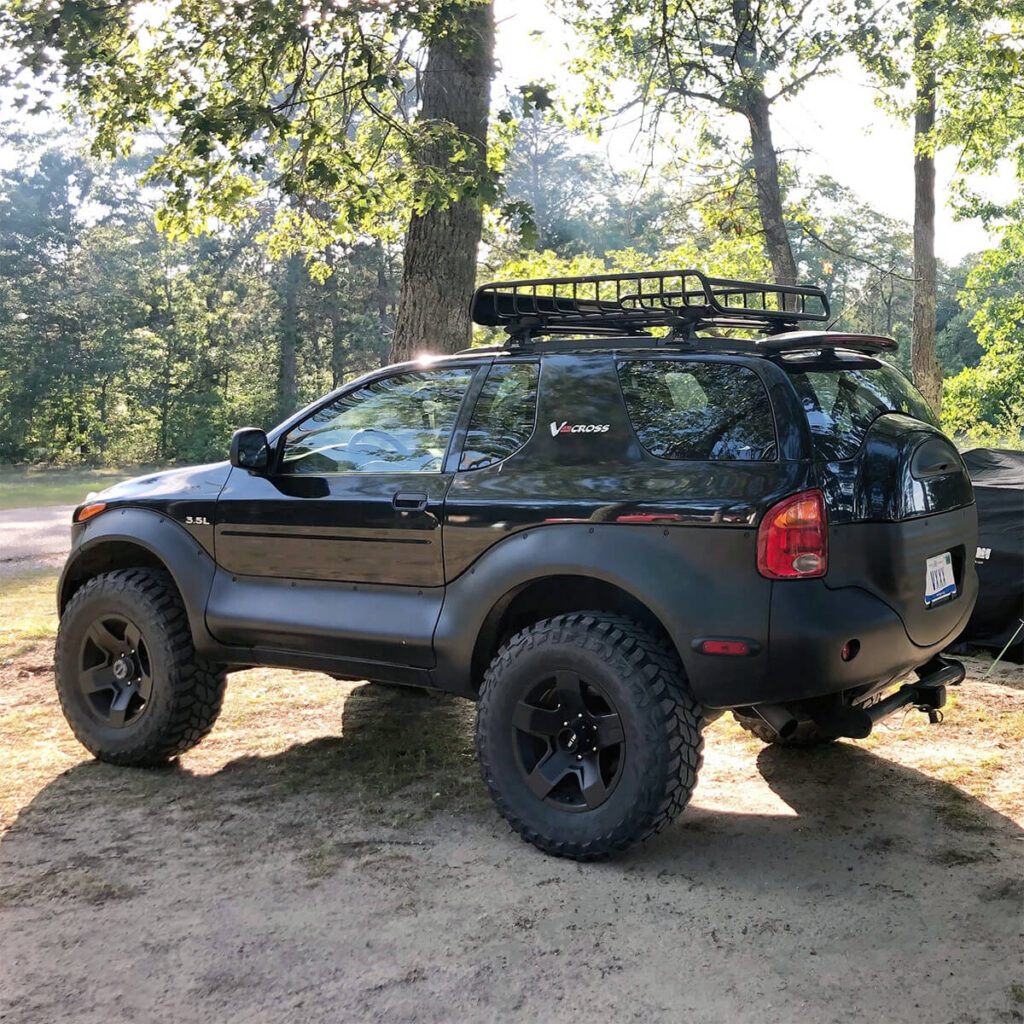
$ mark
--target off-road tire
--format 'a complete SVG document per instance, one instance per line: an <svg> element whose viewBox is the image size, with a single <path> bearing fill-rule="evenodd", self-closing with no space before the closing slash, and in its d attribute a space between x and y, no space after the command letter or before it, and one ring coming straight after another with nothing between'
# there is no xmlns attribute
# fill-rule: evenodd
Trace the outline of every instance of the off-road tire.
<svg viewBox="0 0 1024 1024"><path fill-rule="evenodd" d="M517 633L501 648L486 671L479 700L476 740L482 775L501 814L521 837L546 853L585 861L605 858L663 830L683 811L694 789L702 759L703 739L700 709L689 693L681 664L674 652L635 621L612 612L588 611L545 619ZM623 740L618 781L604 803L575 813L550 806L529 789L517 758L512 712L536 684L564 668L601 686L621 721Z"/></svg>
<svg viewBox="0 0 1024 1024"><path fill-rule="evenodd" d="M759 718L740 714L734 711L733 716L742 728L767 744L784 747L797 748L810 748L835 742L836 737L823 734L814 722L808 721L800 722L794 732L785 738L781 737L765 722Z"/></svg>
<svg viewBox="0 0 1024 1024"><path fill-rule="evenodd" d="M225 667L207 662L196 655L184 605L169 573L151 568L131 568L105 573L90 580L75 593L61 617L56 646L56 684L62 710L78 741L98 759L118 765L152 767L172 759L196 745L209 733L219 715L226 686ZM91 710L79 686L80 656L84 637L90 626L105 615L120 616L134 621L146 642L152 685L150 697L134 722L117 728L101 721Z"/></svg>

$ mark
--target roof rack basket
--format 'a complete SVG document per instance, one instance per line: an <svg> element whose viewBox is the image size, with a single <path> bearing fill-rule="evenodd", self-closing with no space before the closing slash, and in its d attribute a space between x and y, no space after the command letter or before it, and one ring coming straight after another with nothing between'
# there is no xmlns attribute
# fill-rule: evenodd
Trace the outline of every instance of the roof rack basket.
<svg viewBox="0 0 1024 1024"><path fill-rule="evenodd" d="M688 269L488 283L478 288L472 300L471 317L479 325L505 328L513 344L523 344L536 335L571 334L608 335L644 335L650 328L669 327L671 338L690 339L697 330L714 327L751 329L771 335L793 330L801 323L825 323L830 315L828 299L820 288L809 286L786 286L708 277L698 270Z"/></svg>

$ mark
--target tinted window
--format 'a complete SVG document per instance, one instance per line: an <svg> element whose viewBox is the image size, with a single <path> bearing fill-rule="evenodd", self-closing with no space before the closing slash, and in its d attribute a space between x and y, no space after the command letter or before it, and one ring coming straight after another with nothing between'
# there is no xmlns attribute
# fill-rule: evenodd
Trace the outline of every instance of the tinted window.
<svg viewBox="0 0 1024 1024"><path fill-rule="evenodd" d="M405 373L376 380L324 406L289 432L284 443L281 470L286 473L389 472L440 471L457 413L473 371L465 368Z"/></svg>
<svg viewBox="0 0 1024 1024"><path fill-rule="evenodd" d="M508 363L492 365L471 417L459 470L479 469L507 458L523 447L533 433L537 402L538 365L533 363Z"/></svg>
<svg viewBox="0 0 1024 1024"><path fill-rule="evenodd" d="M816 455L827 462L851 458L857 453L870 426L878 416L891 412L898 412L934 425L934 416L926 402L903 375L889 366L877 364L876 368L850 368L839 370L809 371L795 371L788 367L792 381L805 409L812 434Z"/></svg>
<svg viewBox="0 0 1024 1024"><path fill-rule="evenodd" d="M620 382L631 422L640 441L650 453L660 458L675 460L762 460L776 458L774 422L768 396L758 376L748 368L730 364L657 360L619 363Z"/></svg>

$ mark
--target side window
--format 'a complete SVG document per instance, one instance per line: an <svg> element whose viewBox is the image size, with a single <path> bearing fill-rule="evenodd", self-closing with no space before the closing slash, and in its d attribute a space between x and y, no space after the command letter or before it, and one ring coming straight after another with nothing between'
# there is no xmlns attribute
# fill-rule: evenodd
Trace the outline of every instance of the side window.
<svg viewBox="0 0 1024 1024"><path fill-rule="evenodd" d="M479 469L509 457L524 446L533 433L536 414L539 369L537 363L498 363L491 367L472 414L465 441L459 470Z"/></svg>
<svg viewBox="0 0 1024 1024"><path fill-rule="evenodd" d="M675 360L639 361L622 361L618 367L620 382L630 420L641 443L652 455L669 460L759 461L777 458L775 430L769 398L758 376L749 368L731 364Z"/></svg>
<svg viewBox="0 0 1024 1024"><path fill-rule="evenodd" d="M411 472L439 472L460 405L474 370L467 368L454 368L445 370L403 373L374 381L326 405L290 430L284 441L280 472L292 474Z"/></svg>

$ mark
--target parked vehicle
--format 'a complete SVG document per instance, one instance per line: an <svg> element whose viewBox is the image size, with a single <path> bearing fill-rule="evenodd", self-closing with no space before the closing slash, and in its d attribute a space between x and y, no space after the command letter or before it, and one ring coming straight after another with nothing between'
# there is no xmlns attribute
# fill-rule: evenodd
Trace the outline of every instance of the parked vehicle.
<svg viewBox="0 0 1024 1024"><path fill-rule="evenodd" d="M960 457L910 383L880 357L896 348L891 339L827 332L828 300L820 290L718 280L690 270L487 284L473 298L475 321L508 332L505 344L378 370L315 402L270 432L238 430L226 463L149 475L111 488L75 510L72 549L60 582L57 684L65 714L82 744L103 761L152 766L197 744L217 720L228 671L258 664L320 670L342 677L437 688L479 701L477 743L483 774L500 812L523 837L549 853L584 859L605 856L662 829L683 810L697 782L705 724L727 710L767 743L808 744L867 735L882 716L913 704L937 720L947 685L961 681L964 668L939 653L962 629L975 603L977 525L971 485Z"/></svg>
<svg viewBox="0 0 1024 1024"><path fill-rule="evenodd" d="M979 524L979 538L975 562L979 580L978 600L959 641L969 645L987 648L995 655L1020 662L1024 661L1024 452L978 448L964 453L963 458L971 478L976 500Z"/></svg>

